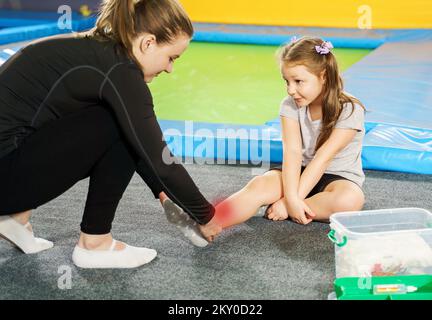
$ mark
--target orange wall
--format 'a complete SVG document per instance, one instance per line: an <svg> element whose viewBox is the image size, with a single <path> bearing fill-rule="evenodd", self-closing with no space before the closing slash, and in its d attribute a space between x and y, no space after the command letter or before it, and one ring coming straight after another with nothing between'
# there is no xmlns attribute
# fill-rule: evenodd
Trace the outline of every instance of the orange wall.
<svg viewBox="0 0 432 320"><path fill-rule="evenodd" d="M310 0L304 1L294 0L269 0L265 1L243 0L180 0L190 15L193 21L198 22L229 23L268 25L308 26L329 27L343 27L356 28L360 25L363 29L369 26L373 28L432 28L432 0L396 0L392 1L384 0ZM362 5L368 5L367 11L357 12Z"/></svg>

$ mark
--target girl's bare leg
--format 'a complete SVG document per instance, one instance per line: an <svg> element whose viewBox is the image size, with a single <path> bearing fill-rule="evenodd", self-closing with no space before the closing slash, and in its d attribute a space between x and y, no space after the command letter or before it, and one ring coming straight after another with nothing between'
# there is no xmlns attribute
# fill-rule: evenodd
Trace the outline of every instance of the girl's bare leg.
<svg viewBox="0 0 432 320"><path fill-rule="evenodd" d="M282 181L279 177L277 171L269 171L263 175L255 177L242 189L220 203L215 207L216 211L215 216L210 223L214 220L218 224L224 228L239 224L249 219L256 214L257 210L262 206L274 203L282 197L283 191Z"/></svg>

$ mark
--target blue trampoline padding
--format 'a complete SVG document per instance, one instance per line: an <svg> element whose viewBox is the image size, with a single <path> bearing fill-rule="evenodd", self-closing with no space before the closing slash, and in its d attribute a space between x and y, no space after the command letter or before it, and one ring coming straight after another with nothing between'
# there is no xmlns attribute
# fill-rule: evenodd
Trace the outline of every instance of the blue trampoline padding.
<svg viewBox="0 0 432 320"><path fill-rule="evenodd" d="M432 130L421 128L415 128L398 125L390 125L373 122L365 122L365 134L363 144L362 161L364 169L401 172L421 174L432 174ZM280 132L280 119L275 119L265 124L270 126L275 130Z"/></svg>
<svg viewBox="0 0 432 320"><path fill-rule="evenodd" d="M368 132L364 139L362 156L363 166L368 169L394 171L427 174L432 174L432 130L420 130L382 125L378 125Z"/></svg>
<svg viewBox="0 0 432 320"><path fill-rule="evenodd" d="M205 123L164 120L158 120L168 146L173 154L178 157L192 158L197 159L205 159L237 160L243 163L257 164L282 161L282 146L280 132L269 126L253 126L222 124Z"/></svg>
<svg viewBox="0 0 432 320"><path fill-rule="evenodd" d="M388 42L432 40L432 32L427 29L374 30L345 29L337 28L325 28L269 26L230 25L218 24L194 23L195 30L194 41L251 44L274 45L278 46L290 41L291 37L295 36L299 37L304 36L318 36L332 42L335 47L344 48L353 48L374 49Z"/></svg>
<svg viewBox="0 0 432 320"><path fill-rule="evenodd" d="M56 23L38 25L21 27L7 28L0 30L0 45L30 40L41 38L58 34L67 33L74 31L82 31L91 28L91 25L84 24L77 22L72 22L72 30L64 29L60 29Z"/></svg>
<svg viewBox="0 0 432 320"><path fill-rule="evenodd" d="M54 12L33 12L29 11L7 10L0 10L0 27L13 27L28 26L42 24L47 24L55 22L61 17L61 14ZM72 18L78 28L82 25L87 25L90 21L94 26L95 17L85 17L78 13L72 11Z"/></svg>
<svg viewBox="0 0 432 320"><path fill-rule="evenodd" d="M59 28L57 22L61 15L56 13L32 12L9 10L0 10L0 27L7 27L0 30L0 44L4 44L35 39L62 33L67 33L71 31L81 31L92 28L95 23L95 17L85 18L76 13L72 13L72 30L64 30Z"/></svg>
<svg viewBox="0 0 432 320"><path fill-rule="evenodd" d="M282 162L283 147L280 132L277 128L266 126L247 126L201 123L186 124L180 121L159 120L164 136L171 151L177 157L200 159L221 159L223 164L225 160L236 160L257 165L272 162L278 163ZM366 135L363 146L362 159L364 169L391 171L425 174L432 174L432 131L419 131L412 129L397 128L384 125L377 125ZM228 134L228 128L234 135ZM250 133L255 131L255 135Z"/></svg>
<svg viewBox="0 0 432 320"><path fill-rule="evenodd" d="M384 124L390 124L398 126L432 130L432 40L430 41L387 43L371 53L362 60L352 66L344 75L346 90L360 99L369 111L366 116L366 121Z"/></svg>
<svg viewBox="0 0 432 320"><path fill-rule="evenodd" d="M58 34L71 32L68 30L60 30L57 25L57 23L52 23L50 24L38 25L22 27L7 28L0 30L0 44L5 44L24 41L45 37Z"/></svg>

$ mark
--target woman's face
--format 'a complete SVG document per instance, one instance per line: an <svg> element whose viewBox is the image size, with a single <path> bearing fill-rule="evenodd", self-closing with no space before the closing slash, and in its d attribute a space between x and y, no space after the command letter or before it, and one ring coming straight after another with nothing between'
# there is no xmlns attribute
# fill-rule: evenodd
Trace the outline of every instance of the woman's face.
<svg viewBox="0 0 432 320"><path fill-rule="evenodd" d="M136 59L140 64L144 74L144 79L146 83L149 83L162 72L172 73L173 69L173 64L176 59L180 57L187 48L191 40L188 36L182 35L177 37L172 43L158 44L154 35L145 34L136 38L133 42L133 52Z"/></svg>

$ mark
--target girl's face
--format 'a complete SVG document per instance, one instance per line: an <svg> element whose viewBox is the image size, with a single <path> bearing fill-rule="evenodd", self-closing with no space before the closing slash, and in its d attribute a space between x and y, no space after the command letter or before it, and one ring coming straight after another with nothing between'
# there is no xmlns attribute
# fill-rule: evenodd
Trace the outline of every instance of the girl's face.
<svg viewBox="0 0 432 320"><path fill-rule="evenodd" d="M172 43L162 44L161 45L157 44L155 35L145 34L136 38L133 42L133 52L136 59L140 64L144 74L144 79L146 83L149 83L162 72L172 73L173 69L173 65L175 60L180 57L187 48L191 39L187 36L182 35L176 38Z"/></svg>
<svg viewBox="0 0 432 320"><path fill-rule="evenodd" d="M293 98L299 108L313 104L319 104L325 80L324 79L324 70L319 77L312 73L303 65L289 65L281 64L281 72L284 79L286 81L288 94Z"/></svg>

